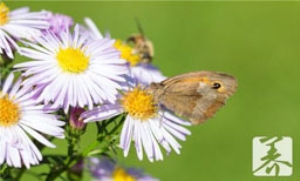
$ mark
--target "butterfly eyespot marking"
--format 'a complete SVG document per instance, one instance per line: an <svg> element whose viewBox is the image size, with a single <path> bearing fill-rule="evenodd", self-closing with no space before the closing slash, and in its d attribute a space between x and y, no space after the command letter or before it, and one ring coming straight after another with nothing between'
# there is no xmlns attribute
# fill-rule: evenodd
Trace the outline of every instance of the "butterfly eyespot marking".
<svg viewBox="0 0 300 181"><path fill-rule="evenodd" d="M214 82L212 88L215 89L219 89L221 86L221 84L217 82Z"/></svg>

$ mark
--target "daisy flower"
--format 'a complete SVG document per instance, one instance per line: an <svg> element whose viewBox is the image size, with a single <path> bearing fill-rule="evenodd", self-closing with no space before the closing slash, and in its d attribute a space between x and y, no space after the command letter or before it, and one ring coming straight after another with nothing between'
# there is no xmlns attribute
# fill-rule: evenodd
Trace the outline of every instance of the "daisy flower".
<svg viewBox="0 0 300 181"><path fill-rule="evenodd" d="M107 157L103 157L100 159L94 157L89 159L88 168L95 179L95 180L102 181L158 181L158 179L156 179L144 173L142 169L128 168L122 167L118 165Z"/></svg>
<svg viewBox="0 0 300 181"><path fill-rule="evenodd" d="M9 58L13 59L13 49L19 50L19 46L17 45L16 40L23 38L30 39L35 36L38 36L42 34L41 30L49 27L48 23L45 19L47 14L45 11L37 12L29 12L29 8L25 7L10 11L8 7L2 2L0 2L0 54L6 54Z"/></svg>
<svg viewBox="0 0 300 181"><path fill-rule="evenodd" d="M161 145L169 154L172 149L179 155L181 146L175 138L185 141L187 135L191 135L190 131L183 127L191 125L191 123L180 119L166 110L161 106L159 106L154 97L147 89L142 89L139 85L131 90L125 92L119 103L115 104L107 104L89 111L84 112L81 116L84 120L84 122L99 121L107 119L123 113L127 113L121 133L119 146L123 149L125 158L128 155L132 139L135 143L134 146L135 146L138 158L141 160L143 159L143 149L151 162L155 160L163 160L163 156L159 145Z"/></svg>
<svg viewBox="0 0 300 181"><path fill-rule="evenodd" d="M52 148L56 147L43 136L45 134L59 138L64 138L64 129L60 128L66 123L57 120L56 115L50 114L53 110L48 109L42 105L37 105L35 101L31 98L31 88L21 86L21 78L18 79L14 85L13 84L14 75L10 74L3 85L0 95L0 165L6 163L10 166L20 168L23 164L28 168L32 165L38 164L42 159L42 155L30 138L32 137L44 145Z"/></svg>
<svg viewBox="0 0 300 181"><path fill-rule="evenodd" d="M61 32L66 31L70 28L71 28L74 23L72 18L66 15L60 14L55 14L51 12L48 12L46 19L49 23L49 28L45 30L42 31L45 33L49 32L48 31L56 35L59 35L60 33Z"/></svg>
<svg viewBox="0 0 300 181"><path fill-rule="evenodd" d="M39 100L46 103L53 102L53 107L62 107L66 113L70 106L75 107L83 107L87 105L90 110L96 104L106 102L114 103L116 101L117 89L122 89L121 82L125 82L124 74L128 74L128 68L123 60L119 58L119 53L116 49L112 47L114 40L107 39L100 39L92 41L87 41L88 34L79 34L79 25L75 25L74 34L68 32L62 32L60 38L50 33L42 37L37 37L36 42L41 46L31 43L27 44L32 48L21 48L21 54L29 58L33 59L33 61L26 62L15 65L14 67L25 71L24 75L29 77L24 81L24 85L36 86L36 94Z"/></svg>

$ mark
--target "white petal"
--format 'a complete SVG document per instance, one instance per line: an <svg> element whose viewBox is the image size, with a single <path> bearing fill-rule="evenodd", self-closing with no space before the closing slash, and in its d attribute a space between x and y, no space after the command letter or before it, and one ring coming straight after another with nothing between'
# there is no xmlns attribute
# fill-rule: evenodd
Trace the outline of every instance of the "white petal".
<svg viewBox="0 0 300 181"><path fill-rule="evenodd" d="M127 157L128 155L131 143L132 134L133 128L133 124L132 126L133 122L131 118L130 117L130 116L127 116L124 122L124 123L121 134L120 139L120 146L124 151L124 156Z"/></svg>
<svg viewBox="0 0 300 181"><path fill-rule="evenodd" d="M143 133L141 133L140 124L139 126L139 121L137 120L132 119L133 122L134 120L134 135L133 133L135 144L137 155L139 159L139 160L143 160L143 156L142 141L141 137Z"/></svg>
<svg viewBox="0 0 300 181"><path fill-rule="evenodd" d="M181 148L181 145L170 135L167 131L163 130L163 133L166 140L171 146L177 154L180 154L180 152L179 148Z"/></svg>
<svg viewBox="0 0 300 181"><path fill-rule="evenodd" d="M193 124L189 123L191 122L185 121L175 116L169 112L167 111L162 111L164 112L160 112L158 113L167 119L171 121L175 122L179 124L189 126Z"/></svg>
<svg viewBox="0 0 300 181"><path fill-rule="evenodd" d="M10 98L16 97L15 96L16 93L19 89L21 84L21 80L22 82L21 76L15 83L13 87L10 92Z"/></svg>
<svg viewBox="0 0 300 181"><path fill-rule="evenodd" d="M6 147L6 143L2 137L1 139L2 134L0 137L0 165L2 165L3 164L6 157L4 156L6 156L6 152L7 148Z"/></svg>
<svg viewBox="0 0 300 181"><path fill-rule="evenodd" d="M102 39L103 37L102 35L94 23L90 18L84 18L84 22L86 23L88 27L92 32L98 39Z"/></svg>
<svg viewBox="0 0 300 181"><path fill-rule="evenodd" d="M30 128L26 126L21 125L22 128L28 133L32 136L38 141L45 145L46 146L51 148L55 148L55 145L50 142L43 136L37 132Z"/></svg>
<svg viewBox="0 0 300 181"><path fill-rule="evenodd" d="M14 74L12 73L10 73L6 79L6 80L3 87L2 92L3 94L7 94L9 89L11 86L14 78Z"/></svg>

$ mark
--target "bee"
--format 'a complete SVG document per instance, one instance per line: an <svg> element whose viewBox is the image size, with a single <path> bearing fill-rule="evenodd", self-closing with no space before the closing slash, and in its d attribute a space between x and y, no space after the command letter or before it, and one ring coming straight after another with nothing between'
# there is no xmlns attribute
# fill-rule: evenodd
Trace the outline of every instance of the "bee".
<svg viewBox="0 0 300 181"><path fill-rule="evenodd" d="M145 37L141 26L140 25L140 24L137 20L137 24L139 31L139 33L138 34L134 34L128 37L127 39L127 43L132 43L133 45L134 52L132 53L140 55L141 59L141 63L149 63L152 61L154 54L154 48L152 42Z"/></svg>

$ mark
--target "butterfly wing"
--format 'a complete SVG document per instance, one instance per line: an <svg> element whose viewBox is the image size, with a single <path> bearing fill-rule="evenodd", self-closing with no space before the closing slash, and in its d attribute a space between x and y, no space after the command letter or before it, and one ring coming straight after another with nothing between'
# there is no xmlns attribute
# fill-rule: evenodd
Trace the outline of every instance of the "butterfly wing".
<svg viewBox="0 0 300 181"><path fill-rule="evenodd" d="M157 96L157 100L167 108L171 110L177 114L181 116L186 117L194 124L198 124L204 122L215 114L219 108L223 106L228 96L227 94L221 93L211 87L211 80L208 78L217 73L203 71L201 72L197 72L185 74L173 77L161 82L157 87L160 87Z"/></svg>

